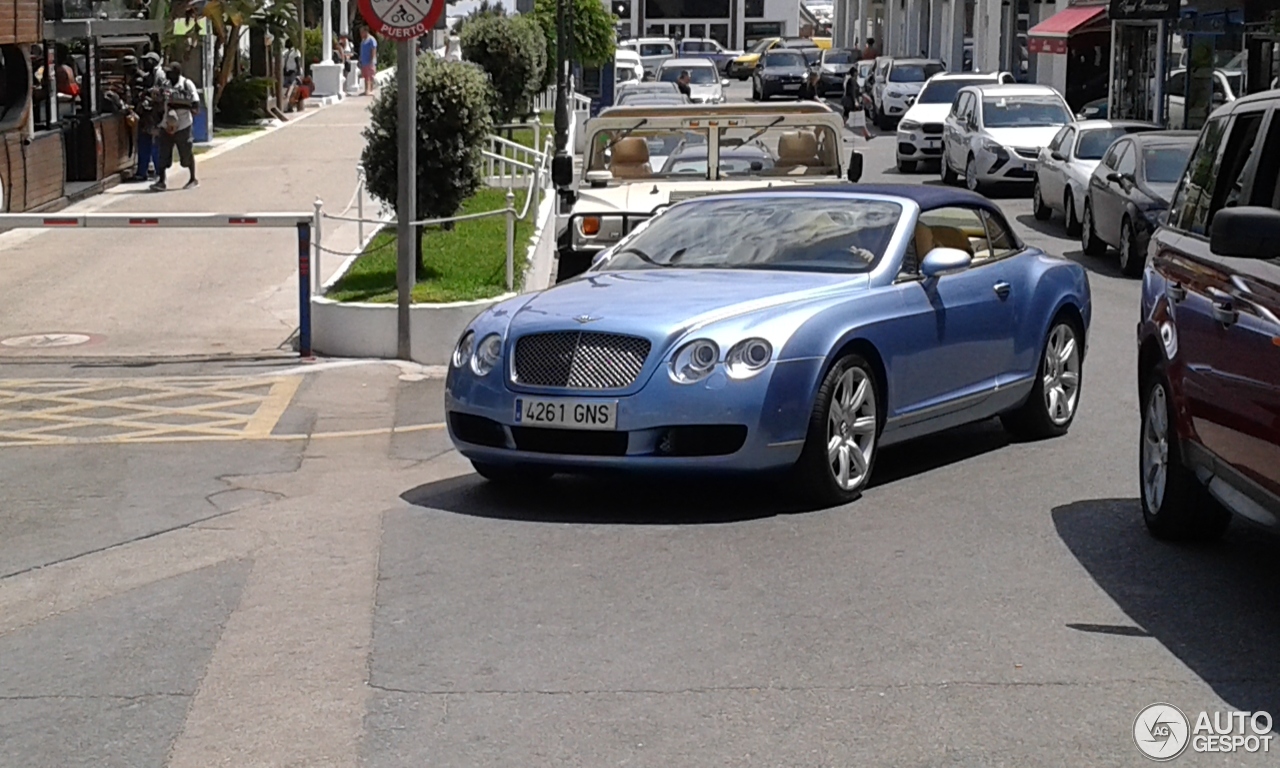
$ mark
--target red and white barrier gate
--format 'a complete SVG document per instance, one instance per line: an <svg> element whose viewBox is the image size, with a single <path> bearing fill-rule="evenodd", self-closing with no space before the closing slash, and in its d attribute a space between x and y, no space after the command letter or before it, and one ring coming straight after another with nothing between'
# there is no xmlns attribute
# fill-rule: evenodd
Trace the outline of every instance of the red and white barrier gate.
<svg viewBox="0 0 1280 768"><path fill-rule="evenodd" d="M311 357L311 326L310 309L311 287L311 245L313 213L271 212L238 214L216 213L100 213L78 214L0 214L0 229L100 228L105 229L138 228L205 229L234 228L295 228L298 237L299 313L299 352L302 357Z"/></svg>

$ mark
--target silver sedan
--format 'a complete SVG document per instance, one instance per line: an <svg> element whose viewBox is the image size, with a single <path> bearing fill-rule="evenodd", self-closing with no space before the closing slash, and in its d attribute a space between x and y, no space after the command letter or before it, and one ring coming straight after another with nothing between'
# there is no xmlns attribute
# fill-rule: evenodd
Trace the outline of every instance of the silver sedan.
<svg viewBox="0 0 1280 768"><path fill-rule="evenodd" d="M1090 177L1108 148L1120 137L1130 134L1161 129L1156 124L1135 121L1086 120L1064 126L1049 144L1039 151L1033 195L1033 209L1035 217L1040 220L1049 220L1055 211L1064 214L1068 234L1076 235L1080 233L1080 217Z"/></svg>

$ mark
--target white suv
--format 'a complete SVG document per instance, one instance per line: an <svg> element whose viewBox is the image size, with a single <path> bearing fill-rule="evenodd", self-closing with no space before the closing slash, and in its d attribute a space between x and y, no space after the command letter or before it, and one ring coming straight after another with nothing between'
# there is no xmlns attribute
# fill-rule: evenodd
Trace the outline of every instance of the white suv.
<svg viewBox="0 0 1280 768"><path fill-rule="evenodd" d="M978 192L988 184L1002 182L1032 182L1035 178L1039 151L1051 142L1063 126L1073 121L1072 113L1062 96L1054 89L1041 85L990 85L966 87L960 90L944 124L941 175L944 182L954 183L962 172L967 188Z"/></svg>
<svg viewBox="0 0 1280 768"><path fill-rule="evenodd" d="M975 85L992 85L1016 82L1010 73L981 73L964 72L938 74L929 79L913 104L902 117L897 127L897 169L901 172L915 171L918 163L939 161L942 154L943 124L960 89Z"/></svg>
<svg viewBox="0 0 1280 768"><path fill-rule="evenodd" d="M927 80L933 76L946 71L946 65L939 60L921 59L904 59L892 58L882 66L878 63L877 70L873 76L872 91L874 113L872 117L878 128L887 129L907 111Z"/></svg>

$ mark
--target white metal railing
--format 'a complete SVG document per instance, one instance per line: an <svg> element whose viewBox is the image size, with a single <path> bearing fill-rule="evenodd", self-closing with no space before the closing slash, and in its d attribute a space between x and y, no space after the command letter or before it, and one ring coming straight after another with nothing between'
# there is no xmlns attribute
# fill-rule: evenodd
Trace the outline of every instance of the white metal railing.
<svg viewBox="0 0 1280 768"><path fill-rule="evenodd" d="M498 126L495 131L519 130L532 132L533 140L531 146L496 134L488 136L486 148L482 150L483 175L488 186L497 187L510 187L526 185L534 167L543 161L543 152L536 148L544 146L544 132L548 129L539 122L525 124L514 124Z"/></svg>
<svg viewBox="0 0 1280 768"><path fill-rule="evenodd" d="M544 111L554 111L555 107L556 89L554 85L547 88L534 99L533 107L535 112L540 113Z"/></svg>

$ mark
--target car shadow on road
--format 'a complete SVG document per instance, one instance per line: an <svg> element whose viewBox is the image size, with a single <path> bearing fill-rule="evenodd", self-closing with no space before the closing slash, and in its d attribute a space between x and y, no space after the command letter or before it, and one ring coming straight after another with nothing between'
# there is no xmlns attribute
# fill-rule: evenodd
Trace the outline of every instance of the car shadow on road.
<svg viewBox="0 0 1280 768"><path fill-rule="evenodd" d="M1211 545L1179 545L1156 540L1145 531L1138 499L1097 499L1056 507L1051 514L1059 536L1095 581L1144 632L1067 623L1076 630L1111 635L1150 636L1165 646L1231 706L1244 711L1280 712L1280 566L1275 539L1247 525L1235 521L1225 540Z"/></svg>
<svg viewBox="0 0 1280 768"><path fill-rule="evenodd" d="M1099 275L1121 279L1126 279L1120 269L1116 254L1109 250L1107 254L1100 256L1087 256L1078 245L1073 244L1073 249L1062 252L1060 255L1079 264L1087 270ZM1060 220L1038 221L1030 214L1024 214L1016 217L1015 221L1019 224L1046 236L1061 238L1066 234Z"/></svg>
<svg viewBox="0 0 1280 768"><path fill-rule="evenodd" d="M876 460L873 477L867 486L871 488L887 485L1003 448L1011 444L1012 439L999 420L994 418L959 427L904 443L883 448Z"/></svg>

